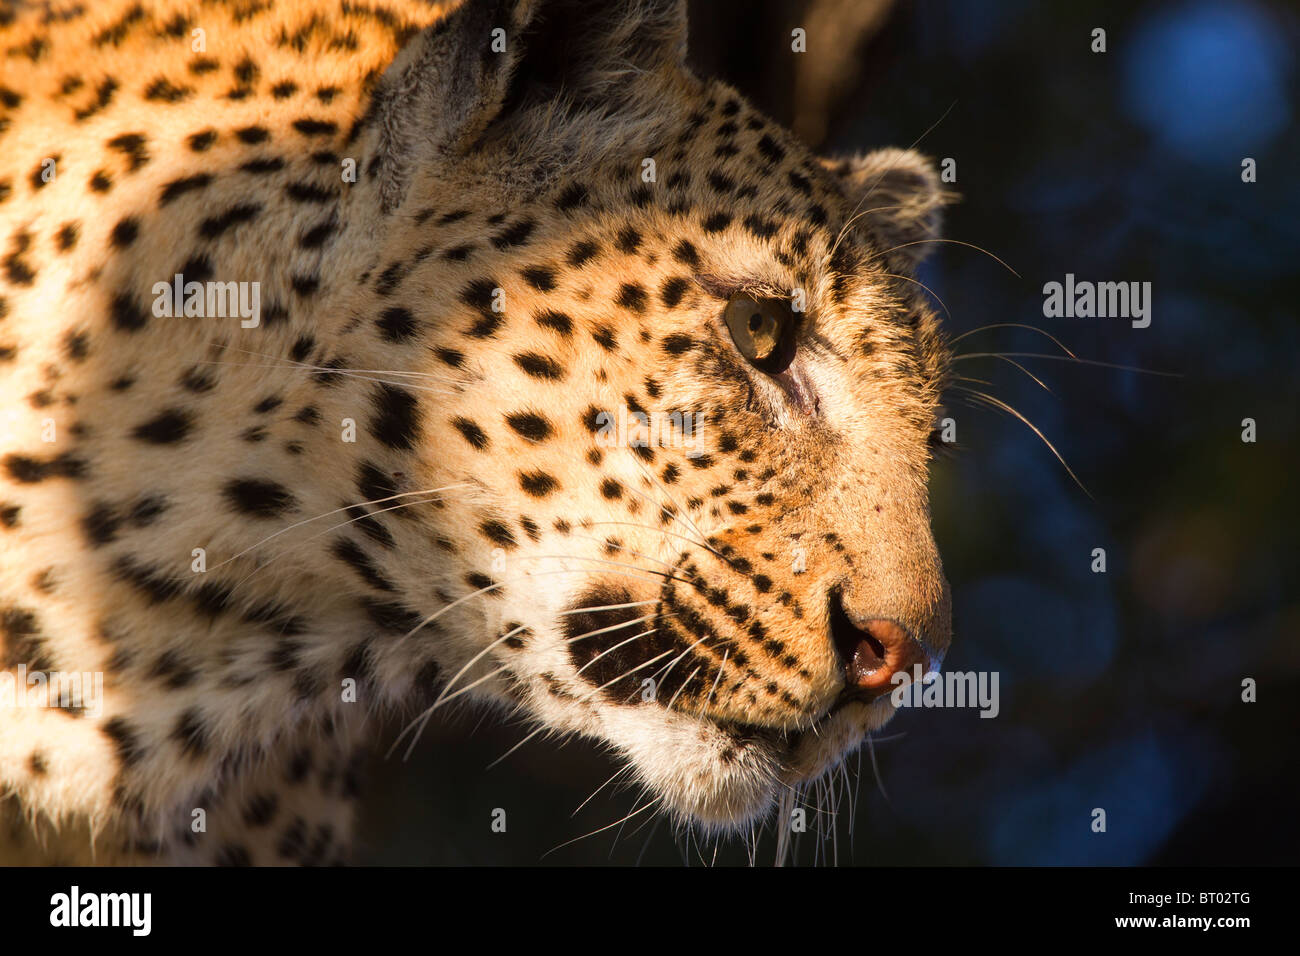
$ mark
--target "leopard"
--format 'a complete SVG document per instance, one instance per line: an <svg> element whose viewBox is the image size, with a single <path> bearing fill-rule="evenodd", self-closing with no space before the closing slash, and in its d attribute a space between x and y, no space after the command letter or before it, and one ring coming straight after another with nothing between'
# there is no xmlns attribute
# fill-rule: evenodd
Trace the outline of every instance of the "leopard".
<svg viewBox="0 0 1300 956"><path fill-rule="evenodd" d="M645 792L645 811L719 837L751 831L840 766L892 718L900 676L938 668L951 641L951 596L931 527L929 481L951 358L947 337L919 270L951 201L933 162L912 147L818 156L723 81L698 77L688 63L685 0L21 0L0 5L0 795L0 860L8 864L346 865L369 755L461 707L520 722L550 737L594 740Z"/></svg>

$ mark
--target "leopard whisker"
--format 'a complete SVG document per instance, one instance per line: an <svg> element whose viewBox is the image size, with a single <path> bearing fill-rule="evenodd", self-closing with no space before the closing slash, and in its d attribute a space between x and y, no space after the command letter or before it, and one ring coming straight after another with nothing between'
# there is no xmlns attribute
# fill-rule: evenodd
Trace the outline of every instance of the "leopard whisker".
<svg viewBox="0 0 1300 956"><path fill-rule="evenodd" d="M718 686L726 665L729 652L729 648L724 648L724 655L712 686L701 707L698 716L702 716Z"/></svg>
<svg viewBox="0 0 1300 956"><path fill-rule="evenodd" d="M1002 266L1018 278L1023 278L1018 272L999 257L990 251L976 244L960 240L937 237L932 237L899 244L868 257L862 264L865 265L892 252L913 246L934 243L954 244L972 249L986 255Z"/></svg>
<svg viewBox="0 0 1300 956"><path fill-rule="evenodd" d="M504 753L486 766L484 770L490 770L504 761L510 756L533 739L548 729L544 724L535 729Z"/></svg>
<svg viewBox="0 0 1300 956"><path fill-rule="evenodd" d="M384 503L398 499L417 495L438 494L447 491L474 487L467 483L459 483L438 488L399 493L388 497L369 500L343 506L293 523L269 535L209 569L215 570L243 556L277 537L303 525L355 508ZM427 499L431 501L441 499Z"/></svg>
<svg viewBox="0 0 1300 956"><path fill-rule="evenodd" d="M578 669L576 673L579 674L598 659L631 642L651 635L657 632L658 628L653 628L634 635L603 651ZM603 685L596 690L601 690L608 685ZM621 676L627 676L627 673Z"/></svg>
<svg viewBox="0 0 1300 956"><path fill-rule="evenodd" d="M1036 326L1025 323L1004 323L990 323L967 331L951 339L949 344L953 345L971 335L985 331L1001 328L1018 328L1032 331L1045 337L1052 341L1055 345L1072 358L1077 356L1069 349L1055 336Z"/></svg>
<svg viewBox="0 0 1300 956"><path fill-rule="evenodd" d="M1037 426L1021 413L1008 404L981 391L958 386L957 390L967 393L977 400L992 407L1003 411L1018 419L1035 433L1049 449L1074 481L1087 496L1092 500L1092 495L1075 474L1063 457Z"/></svg>
<svg viewBox="0 0 1300 956"><path fill-rule="evenodd" d="M585 799L578 806L570 815L571 818L575 816L593 799L607 786L620 776L626 773L632 769L632 764L626 762L622 767L618 769L600 785Z"/></svg>
<svg viewBox="0 0 1300 956"><path fill-rule="evenodd" d="M1122 371L1172 378L1184 378L1184 373L1154 370L1102 361L1040 353L1008 352L997 353L981 352L971 352L954 356L953 361L992 357L1000 357L1033 358L1102 367Z"/></svg>
<svg viewBox="0 0 1300 956"><path fill-rule="evenodd" d="M583 835L564 842L545 852L540 859L544 859L551 854L565 847L619 826L636 815L655 806L662 798L657 796L654 800L639 809L635 809L621 819Z"/></svg>

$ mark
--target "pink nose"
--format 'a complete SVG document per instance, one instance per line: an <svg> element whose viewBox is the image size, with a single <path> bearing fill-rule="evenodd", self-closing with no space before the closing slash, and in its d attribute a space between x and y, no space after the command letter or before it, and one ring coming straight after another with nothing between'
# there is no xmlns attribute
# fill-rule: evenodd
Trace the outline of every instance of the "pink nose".
<svg viewBox="0 0 1300 956"><path fill-rule="evenodd" d="M893 688L893 675L902 672L910 678L914 676L914 667L919 664L923 673L930 668L930 659L922 645L897 622L880 617L856 622L842 606L837 595L832 598L831 614L832 636L838 655L844 666L847 691L863 692L870 697L879 697Z"/></svg>

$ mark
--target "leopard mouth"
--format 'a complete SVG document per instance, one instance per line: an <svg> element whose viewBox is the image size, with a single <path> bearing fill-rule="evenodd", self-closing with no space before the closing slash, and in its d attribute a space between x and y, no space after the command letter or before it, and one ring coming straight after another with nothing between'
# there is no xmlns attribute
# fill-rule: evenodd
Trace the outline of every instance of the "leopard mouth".
<svg viewBox="0 0 1300 956"><path fill-rule="evenodd" d="M888 698L846 690L819 716L806 726L789 731L738 722L711 721L740 745L762 750L782 768L779 778L781 785L796 785L808 782L833 769L865 742L868 735L886 724L893 717L894 709Z"/></svg>

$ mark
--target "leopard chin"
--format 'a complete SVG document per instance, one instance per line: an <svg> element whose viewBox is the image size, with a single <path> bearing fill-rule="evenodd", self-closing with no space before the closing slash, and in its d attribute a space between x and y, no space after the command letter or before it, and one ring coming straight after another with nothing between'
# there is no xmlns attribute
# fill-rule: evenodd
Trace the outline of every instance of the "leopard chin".
<svg viewBox="0 0 1300 956"><path fill-rule="evenodd" d="M849 701L801 731L786 733L770 729L730 727L683 716L645 734L644 728L610 728L616 733L624 729L629 737L618 746L651 796L640 805L661 812L708 835L744 835L754 826L770 821L783 798L830 774L867 742L867 736L887 725L896 711L887 696L873 701Z"/></svg>

